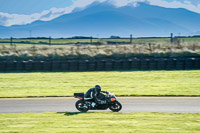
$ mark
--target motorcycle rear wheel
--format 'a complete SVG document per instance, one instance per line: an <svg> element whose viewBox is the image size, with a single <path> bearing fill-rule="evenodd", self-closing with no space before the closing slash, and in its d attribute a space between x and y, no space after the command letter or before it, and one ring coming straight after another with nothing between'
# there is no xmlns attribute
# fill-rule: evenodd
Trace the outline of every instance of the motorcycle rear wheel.
<svg viewBox="0 0 200 133"><path fill-rule="evenodd" d="M121 102L120 104L117 100L114 104L110 105L109 109L114 112L119 112L122 108Z"/></svg>
<svg viewBox="0 0 200 133"><path fill-rule="evenodd" d="M88 107L84 101L82 100L78 100L75 105L78 111L79 110L81 112L87 112L89 108Z"/></svg>

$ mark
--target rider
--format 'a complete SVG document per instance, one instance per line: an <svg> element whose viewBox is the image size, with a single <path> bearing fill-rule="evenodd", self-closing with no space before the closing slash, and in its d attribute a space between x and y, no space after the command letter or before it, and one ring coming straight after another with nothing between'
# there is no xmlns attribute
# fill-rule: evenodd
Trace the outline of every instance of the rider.
<svg viewBox="0 0 200 133"><path fill-rule="evenodd" d="M88 90L85 94L85 100L95 100L93 101L99 104L105 104L105 101L103 100L98 99L98 97L100 93L100 92L105 93L109 93L106 91L101 91L101 87L100 85L95 85L95 87Z"/></svg>

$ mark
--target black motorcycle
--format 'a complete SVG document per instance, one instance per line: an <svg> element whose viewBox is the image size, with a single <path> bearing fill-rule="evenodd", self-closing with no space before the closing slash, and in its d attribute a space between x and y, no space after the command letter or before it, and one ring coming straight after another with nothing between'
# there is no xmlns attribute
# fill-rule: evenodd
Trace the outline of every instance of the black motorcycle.
<svg viewBox="0 0 200 133"><path fill-rule="evenodd" d="M100 104L92 100L88 100L84 99L84 93L74 93L74 97L79 99L81 99L77 101L75 105L78 111L79 110L81 112L87 112L89 110L105 110L109 108L110 110L114 112L118 112L122 109L122 105L120 103L116 98L115 95L109 92L107 92L106 95L105 95L101 93L99 94L98 99L99 99L104 102Z"/></svg>

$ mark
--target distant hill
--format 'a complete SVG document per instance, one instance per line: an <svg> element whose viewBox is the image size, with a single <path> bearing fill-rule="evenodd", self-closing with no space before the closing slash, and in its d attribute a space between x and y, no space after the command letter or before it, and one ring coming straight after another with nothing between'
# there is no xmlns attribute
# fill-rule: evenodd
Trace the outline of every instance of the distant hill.
<svg viewBox="0 0 200 133"><path fill-rule="evenodd" d="M108 3L99 3L95 2L83 10L76 10L72 13L63 15L57 18L50 21L36 21L30 24L24 25L16 25L9 27L0 26L0 38L7 37L28 37L29 35L28 30L32 30L32 35L35 37L42 36L46 37L50 36L55 37L85 36L108 37L112 35L119 36L129 36L131 33L134 36L169 36L171 33L185 35L190 35L193 33L198 33L200 30L200 14L189 11L181 8L177 9L171 8L166 8L157 6L149 5L145 3L137 3L140 4L136 7L130 6L126 6L118 8Z"/></svg>

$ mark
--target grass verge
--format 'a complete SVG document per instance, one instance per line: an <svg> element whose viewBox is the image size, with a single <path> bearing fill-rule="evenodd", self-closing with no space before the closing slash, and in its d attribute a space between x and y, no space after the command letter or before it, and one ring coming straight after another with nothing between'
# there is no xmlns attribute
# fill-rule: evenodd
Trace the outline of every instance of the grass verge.
<svg viewBox="0 0 200 133"><path fill-rule="evenodd" d="M149 132L159 133L164 132L178 132L182 133L187 132L191 132L196 133L200 131L200 114L168 113L81 113L77 113L70 112L66 113L30 113L8 114L0 114L0 132L18 132L22 133L39 132L46 132L50 133L63 132L142 132L140 133Z"/></svg>
<svg viewBox="0 0 200 133"><path fill-rule="evenodd" d="M96 72L66 72L52 73L54 72L46 73L0 73L0 97L17 97L52 96L73 96L73 93L78 92L85 92L96 84L100 84L103 90L109 91L119 96L182 96L200 96L200 70L194 70L192 71L128 71Z"/></svg>

